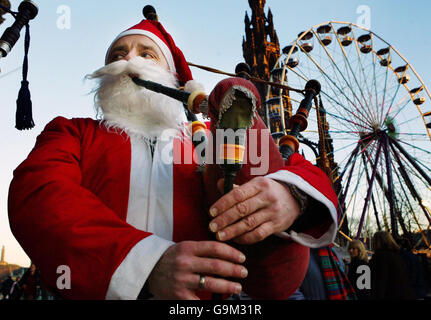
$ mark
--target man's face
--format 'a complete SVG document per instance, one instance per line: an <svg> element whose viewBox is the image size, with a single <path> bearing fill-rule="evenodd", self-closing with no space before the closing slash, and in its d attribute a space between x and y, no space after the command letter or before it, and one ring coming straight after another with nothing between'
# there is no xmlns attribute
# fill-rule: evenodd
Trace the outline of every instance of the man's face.
<svg viewBox="0 0 431 320"><path fill-rule="evenodd" d="M182 103L169 97L138 86L132 81L131 76L136 76L143 80L152 81L171 88L178 88L178 80L175 73L170 70L167 60L159 46L151 39L142 35L129 35L121 38L114 43L107 56L106 65L86 77L98 81L98 86L95 90L95 101L97 111L102 113L105 125L109 128L118 128L130 134L138 134L151 139L160 135L167 129L183 130L185 118L184 109Z"/></svg>
<svg viewBox="0 0 431 320"><path fill-rule="evenodd" d="M121 38L117 41L114 44L108 55L107 64L121 60L125 60L128 61L133 58L139 56L145 59L151 59L166 70L170 70L166 59L162 52L156 43L148 37L143 35L130 35Z"/></svg>

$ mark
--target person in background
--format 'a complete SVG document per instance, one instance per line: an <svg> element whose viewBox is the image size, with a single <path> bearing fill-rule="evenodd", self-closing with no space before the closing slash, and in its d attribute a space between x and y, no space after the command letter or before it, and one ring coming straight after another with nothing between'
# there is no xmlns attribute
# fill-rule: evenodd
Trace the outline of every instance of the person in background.
<svg viewBox="0 0 431 320"><path fill-rule="evenodd" d="M3 298L1 299L5 300L9 299L9 295L11 288L13 284L13 280L12 280L11 276L8 276L2 283L1 292L3 296Z"/></svg>
<svg viewBox="0 0 431 320"><path fill-rule="evenodd" d="M375 233L372 239L372 247L374 253L370 262L371 274L371 299L414 300L415 296L414 292L410 285L408 271L406 266L400 253L400 248L390 233L385 231L380 231Z"/></svg>
<svg viewBox="0 0 431 320"><path fill-rule="evenodd" d="M21 277L17 277L12 286L10 292L10 299L13 300L20 300L21 297L23 292L22 293L22 289L20 281Z"/></svg>
<svg viewBox="0 0 431 320"><path fill-rule="evenodd" d="M348 273L347 273L349 280L355 291L359 300L368 300L370 296L370 289L364 288L358 288L358 279L363 273L357 271L360 266L368 266L368 255L365 247L363 243L359 240L354 240L349 243L348 248L349 253L351 258L351 260L348 266Z"/></svg>
<svg viewBox="0 0 431 320"><path fill-rule="evenodd" d="M24 300L37 300L38 294L39 289L40 291L40 278L39 273L34 263L32 263L30 267L24 274L22 278L21 284L23 289L23 296Z"/></svg>
<svg viewBox="0 0 431 320"><path fill-rule="evenodd" d="M401 248L400 251L401 255L403 258L409 273L410 284L414 291L416 295L416 299L423 299L427 296L427 292L422 264L419 257L412 252L412 247L408 239L404 238L400 238L398 242Z"/></svg>
<svg viewBox="0 0 431 320"><path fill-rule="evenodd" d="M287 300L356 300L358 299L352 286L345 273L344 262L332 245L320 248L314 248L310 249L310 256L308 269L305 277L301 285L293 295Z"/></svg>

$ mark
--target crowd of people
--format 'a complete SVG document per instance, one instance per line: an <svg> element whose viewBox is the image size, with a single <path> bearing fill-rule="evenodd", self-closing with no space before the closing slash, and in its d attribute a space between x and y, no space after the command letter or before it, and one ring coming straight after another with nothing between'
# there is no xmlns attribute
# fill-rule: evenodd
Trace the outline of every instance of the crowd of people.
<svg viewBox="0 0 431 320"><path fill-rule="evenodd" d="M387 299L398 300L420 300L429 299L431 275L430 268L426 255L415 254L408 239L402 237L395 240L389 232L381 231L375 233L371 241L371 250L367 250L363 242L359 240L353 240L346 246L350 256L350 261L341 258L338 252L332 246L316 249L310 249L310 258L307 273L300 287L288 300L383 300ZM0 283L0 289L1 299L18 300L42 300L53 299L52 295L43 287L37 267L32 263L22 277L17 276L14 281L10 275ZM238 298L245 300L251 299L243 292ZM366 271L370 271L370 278L367 279ZM328 269L332 275L328 277Z"/></svg>
<svg viewBox="0 0 431 320"><path fill-rule="evenodd" d="M43 285L42 285L39 272L34 263L31 264L31 265L23 275L23 277L17 276L14 281L10 275L0 283L0 287L1 299L8 300L47 300L48 296L47 292Z"/></svg>
<svg viewBox="0 0 431 320"><path fill-rule="evenodd" d="M347 266L347 273L349 280L355 291L356 295L359 300L395 299L402 300L417 300L426 299L430 289L430 272L426 256L414 254L412 250L412 246L407 238L400 238L396 240L389 232L383 231L378 231L374 235L371 241L372 254L371 258L363 243L359 240L351 241L348 246L349 255L351 256L350 262ZM363 275L363 270L371 270L370 285L366 286L362 285L360 277Z"/></svg>

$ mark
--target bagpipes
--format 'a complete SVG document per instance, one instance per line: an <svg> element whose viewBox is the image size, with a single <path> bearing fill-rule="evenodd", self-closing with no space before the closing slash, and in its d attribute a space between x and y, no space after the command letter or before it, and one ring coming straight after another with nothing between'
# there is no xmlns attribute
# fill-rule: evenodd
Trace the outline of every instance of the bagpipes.
<svg viewBox="0 0 431 320"><path fill-rule="evenodd" d="M25 51L23 67L23 79L21 83L21 88L19 92L17 101L16 124L16 128L19 130L27 130L33 128L34 124L32 114L32 105L29 87L29 82L27 81L28 67L28 54L30 43L30 34L29 21L35 18L38 13L38 8L36 4L29 0L25 0L20 3L17 13L0 4L0 9L11 14L15 18L15 22L10 27L6 29L0 39L0 59L6 57L11 51L20 37L20 33L24 26L26 27L25 40Z"/></svg>
<svg viewBox="0 0 431 320"><path fill-rule="evenodd" d="M224 194L230 192L235 184L241 185L256 177L253 171L257 165L244 160L245 154L267 155L268 168L265 175L278 171L284 166L291 155L298 151L299 145L297 137L307 126L307 118L312 105L320 91L320 83L312 79L307 83L304 90L293 89L276 83L266 82L267 84L304 93L304 97L296 114L291 117L289 134L280 139L278 146L257 112L261 104L260 95L254 84L249 79L255 81L243 68L244 64L237 68L235 75L218 83L209 96L203 91L188 92L178 89L166 87L157 83L132 77L135 84L152 91L166 95L183 103L191 125L192 139L196 149L200 144L204 144L203 152L197 156L203 169L203 179L207 204L208 208L222 196L217 187L218 180L224 179ZM252 297L258 299L286 299L300 286L308 268L309 249L297 243L273 235L254 245L247 246L229 243L246 254L247 258L245 265L249 271L247 279L242 282L244 291ZM196 120L197 113L211 120L211 126L208 132L205 124ZM146 19L157 18L154 8L144 8ZM251 133L255 134L254 139L257 143L249 143ZM213 299L221 299L221 295L213 295ZM206 140L207 135L219 138Z"/></svg>

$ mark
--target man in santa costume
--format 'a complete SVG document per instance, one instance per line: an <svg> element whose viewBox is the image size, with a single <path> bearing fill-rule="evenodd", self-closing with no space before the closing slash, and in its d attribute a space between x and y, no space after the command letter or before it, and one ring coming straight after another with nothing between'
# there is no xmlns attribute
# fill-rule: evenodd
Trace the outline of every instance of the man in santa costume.
<svg viewBox="0 0 431 320"><path fill-rule="evenodd" d="M210 200L197 164L181 164L165 161L163 155L167 150L173 153L189 150L192 145L184 129L187 120L181 103L165 96L137 86L131 81L131 76L153 81L174 88L186 83L185 90L194 90L196 85L182 53L159 22L152 20L145 20L119 35L108 49L105 66L88 77L98 80L95 103L102 120L56 118L45 127L29 156L15 171L9 194L9 217L12 231L30 258L39 266L42 280L51 289L67 299L135 299L143 295L166 299L189 299L208 298L210 293L229 295L245 292L253 297L285 299L299 287L305 275L308 262L308 247L321 247L332 243L336 233L336 196L325 174L296 154L277 170L271 170L267 176L251 177L226 195ZM59 266L70 267L71 287L64 289L57 286ZM254 85L241 83L254 95L254 102L260 103ZM215 100L222 100L223 90L217 87L210 96ZM180 134L161 139L168 128Z"/></svg>

